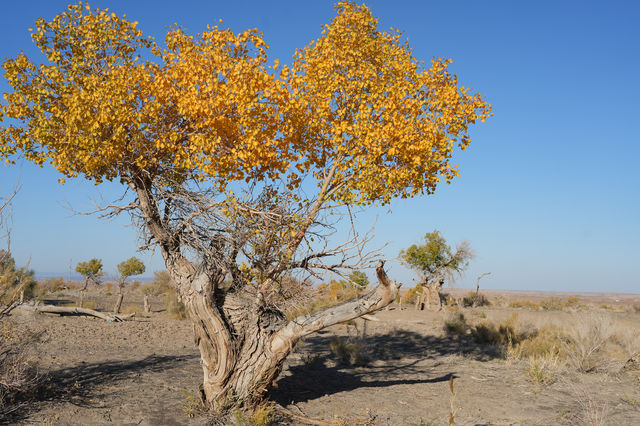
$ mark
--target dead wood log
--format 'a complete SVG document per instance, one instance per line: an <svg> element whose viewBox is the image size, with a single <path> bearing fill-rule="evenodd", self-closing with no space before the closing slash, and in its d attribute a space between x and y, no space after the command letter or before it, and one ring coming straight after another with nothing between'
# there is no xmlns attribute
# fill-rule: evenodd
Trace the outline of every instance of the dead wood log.
<svg viewBox="0 0 640 426"><path fill-rule="evenodd" d="M50 305L45 305L43 306L35 306L34 309L36 312L47 313L68 314L79 314L93 316L103 319L109 322L120 322L135 316L136 312L124 315L107 314L87 308L79 307L62 307Z"/></svg>

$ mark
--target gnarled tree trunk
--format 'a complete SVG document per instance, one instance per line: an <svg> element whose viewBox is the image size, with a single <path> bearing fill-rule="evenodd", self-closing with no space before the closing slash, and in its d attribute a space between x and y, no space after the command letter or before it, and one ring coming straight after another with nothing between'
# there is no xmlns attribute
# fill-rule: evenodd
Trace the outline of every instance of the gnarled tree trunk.
<svg viewBox="0 0 640 426"><path fill-rule="evenodd" d="M204 378L201 390L202 399L209 408L218 411L241 404L251 405L261 400L281 371L284 360L291 352L299 339L309 334L335 324L353 319L385 307L394 300L400 286L388 280L381 261L377 269L380 284L369 294L313 314L305 315L288 321L280 311L265 304L259 293L255 296L246 291L227 292L215 295L215 280L205 274L196 275L194 279L187 280L190 274L176 271L175 277L182 300L194 325L195 341L201 353Z"/></svg>

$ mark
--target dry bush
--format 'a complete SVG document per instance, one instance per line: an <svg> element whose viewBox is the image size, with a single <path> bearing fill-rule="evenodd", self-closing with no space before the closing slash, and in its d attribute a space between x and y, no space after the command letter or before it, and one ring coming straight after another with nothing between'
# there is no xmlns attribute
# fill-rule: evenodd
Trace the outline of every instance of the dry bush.
<svg viewBox="0 0 640 426"><path fill-rule="evenodd" d="M513 314L510 318L504 320L497 324L491 321L486 320L482 321L471 328L472 335L477 343L495 345L499 346L516 345L532 335L532 331L520 327L517 320L517 314Z"/></svg>
<svg viewBox="0 0 640 426"><path fill-rule="evenodd" d="M341 336L334 336L330 343L330 349L338 358L341 363L347 365L367 365L370 360L367 354L365 345L363 341L359 339L345 338Z"/></svg>
<svg viewBox="0 0 640 426"><path fill-rule="evenodd" d="M34 290L36 283L33 278L34 274L34 270L29 270L27 267L17 268L14 260L9 252L5 250L0 250L0 304L9 305L20 298L20 292L24 292L25 298L29 299L34 297Z"/></svg>
<svg viewBox="0 0 640 426"><path fill-rule="evenodd" d="M628 329L626 328L622 330L617 330L611 337L611 342L618 350L620 362L619 365L619 369L640 366L640 336L636 329Z"/></svg>
<svg viewBox="0 0 640 426"><path fill-rule="evenodd" d="M170 288L164 295L164 304L166 312L174 319L182 320L186 318L186 313L184 304L180 300L177 292L174 288Z"/></svg>
<svg viewBox="0 0 640 426"><path fill-rule="evenodd" d="M78 286L72 283L67 281L61 277L56 277L43 280L37 282L35 288L35 292L40 296L68 290L71 290L79 288Z"/></svg>
<svg viewBox="0 0 640 426"><path fill-rule="evenodd" d="M141 284L141 282L136 280L131 283L131 289L132 291L136 291L140 288Z"/></svg>
<svg viewBox="0 0 640 426"><path fill-rule="evenodd" d="M468 325L464 316L461 312L448 314L444 321L444 330L446 334L451 335L464 335L468 329Z"/></svg>
<svg viewBox="0 0 640 426"><path fill-rule="evenodd" d="M567 305L561 298L553 297L543 299L540 303L540 306L543 310L548 311L560 311L564 309Z"/></svg>
<svg viewBox="0 0 640 426"><path fill-rule="evenodd" d="M308 285L295 279L290 277L280 283L277 302L283 309L287 318L291 320L299 316L311 314L354 298L361 294L365 288L358 287L346 281L332 281L328 284L323 283L315 289Z"/></svg>
<svg viewBox="0 0 640 426"><path fill-rule="evenodd" d="M559 360L556 356L549 354L545 355L535 356L530 356L525 370L525 374L529 381L536 385L547 385L552 383L555 381L559 364Z"/></svg>
<svg viewBox="0 0 640 426"><path fill-rule="evenodd" d="M579 412L576 419L576 424L584 425L603 426L610 423L609 420L610 409L609 404L605 401L599 400L596 395L592 393L585 387L580 386L570 382L566 382L567 385L574 397L575 403L579 409Z"/></svg>
<svg viewBox="0 0 640 426"><path fill-rule="evenodd" d="M162 271L154 271L154 281L139 287L139 291L143 293L141 294L152 296L157 296L162 295L166 293L171 290L172 286L172 282L170 277L168 271L164 270Z"/></svg>
<svg viewBox="0 0 640 426"><path fill-rule="evenodd" d="M471 291L463 298L463 305L466 307L475 307L490 306L491 302L482 293L478 293Z"/></svg>
<svg viewBox="0 0 640 426"><path fill-rule="evenodd" d="M422 286L416 286L416 287L408 289L405 293L403 297L404 297L404 302L410 304L415 303L418 296L422 294L423 291Z"/></svg>
<svg viewBox="0 0 640 426"><path fill-rule="evenodd" d="M602 315L597 315L592 314L581 316L568 331L568 340L564 345L564 349L571 364L580 372L589 372L604 369L609 366L610 362L605 353L605 347L607 343L612 335L612 324L611 319Z"/></svg>
<svg viewBox="0 0 640 426"><path fill-rule="evenodd" d="M41 336L31 333L17 332L9 321L3 320L2 326L0 330L0 419L20 407L20 401L25 399L31 393L36 390L42 381L35 364L36 354L33 348Z"/></svg>
<svg viewBox="0 0 640 426"><path fill-rule="evenodd" d="M306 303L294 306L285 311L285 315L287 319L291 320L299 316L313 314L338 303L329 299L320 298L316 298L312 298Z"/></svg>
<svg viewBox="0 0 640 426"><path fill-rule="evenodd" d="M363 289L352 284L346 281L337 281L333 280L328 284L323 284L318 287L321 297L328 298L336 302L343 302L358 297L362 293Z"/></svg>
<svg viewBox="0 0 640 426"><path fill-rule="evenodd" d="M508 307L515 308L523 308L535 310L540 310L542 306L538 303L533 302L528 300L515 300L510 302L509 303Z"/></svg>
<svg viewBox="0 0 640 426"><path fill-rule="evenodd" d="M527 338L523 340L517 345L517 349L521 357L536 357L553 356L564 357L563 350L567 337L563 329L553 324L546 324L535 331Z"/></svg>
<svg viewBox="0 0 640 426"><path fill-rule="evenodd" d="M266 426L276 424L276 411L274 403L265 402L251 409L245 410L238 408L234 412L234 424L240 426Z"/></svg>
<svg viewBox="0 0 640 426"><path fill-rule="evenodd" d="M321 357L319 354L303 354L301 358L301 360L305 366L306 367L310 369L314 369L321 365L322 364Z"/></svg>

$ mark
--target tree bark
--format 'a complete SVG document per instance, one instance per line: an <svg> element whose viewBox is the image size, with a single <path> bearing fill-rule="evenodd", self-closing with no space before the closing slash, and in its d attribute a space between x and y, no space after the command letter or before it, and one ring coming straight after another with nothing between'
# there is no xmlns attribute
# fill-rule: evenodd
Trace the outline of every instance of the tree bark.
<svg viewBox="0 0 640 426"><path fill-rule="evenodd" d="M121 309L121 307L123 300L123 295L121 292L118 296L118 298L114 307L113 311L115 314L119 314Z"/></svg>
<svg viewBox="0 0 640 426"><path fill-rule="evenodd" d="M436 311L440 311L442 308L442 304L440 296L440 290L443 288L444 280L439 279L428 282L423 288L426 293L427 300L425 304L425 308L429 310Z"/></svg>
<svg viewBox="0 0 640 426"><path fill-rule="evenodd" d="M244 405L250 406L259 402L270 388L281 370L284 361L300 338L329 326L354 319L383 308L394 301L400 286L388 279L380 262L377 269L380 284L368 294L313 314L306 315L287 321L282 313L275 308L265 305L261 297L250 297L248 293L230 292L218 295L214 293L211 277L200 274L189 283L183 282L179 285L182 300L194 325L195 341L200 350L204 377L200 395L207 407L215 411L223 411L233 406Z"/></svg>

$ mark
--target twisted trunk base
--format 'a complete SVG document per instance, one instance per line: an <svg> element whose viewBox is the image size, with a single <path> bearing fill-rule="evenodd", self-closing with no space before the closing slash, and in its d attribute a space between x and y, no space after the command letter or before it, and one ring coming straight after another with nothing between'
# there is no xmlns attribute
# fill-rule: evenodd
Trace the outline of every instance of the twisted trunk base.
<svg viewBox="0 0 640 426"><path fill-rule="evenodd" d="M182 300L194 325L195 344L200 348L204 378L201 387L201 397L207 408L219 412L237 406L253 406L262 400L281 371L284 361L300 338L329 326L356 318L385 307L394 300L400 286L388 280L380 264L378 270L380 285L370 293L357 299L288 321L279 310L265 306L260 297L250 297L246 294L230 293L214 295L210 285L200 285L191 283L189 292L183 292Z"/></svg>

